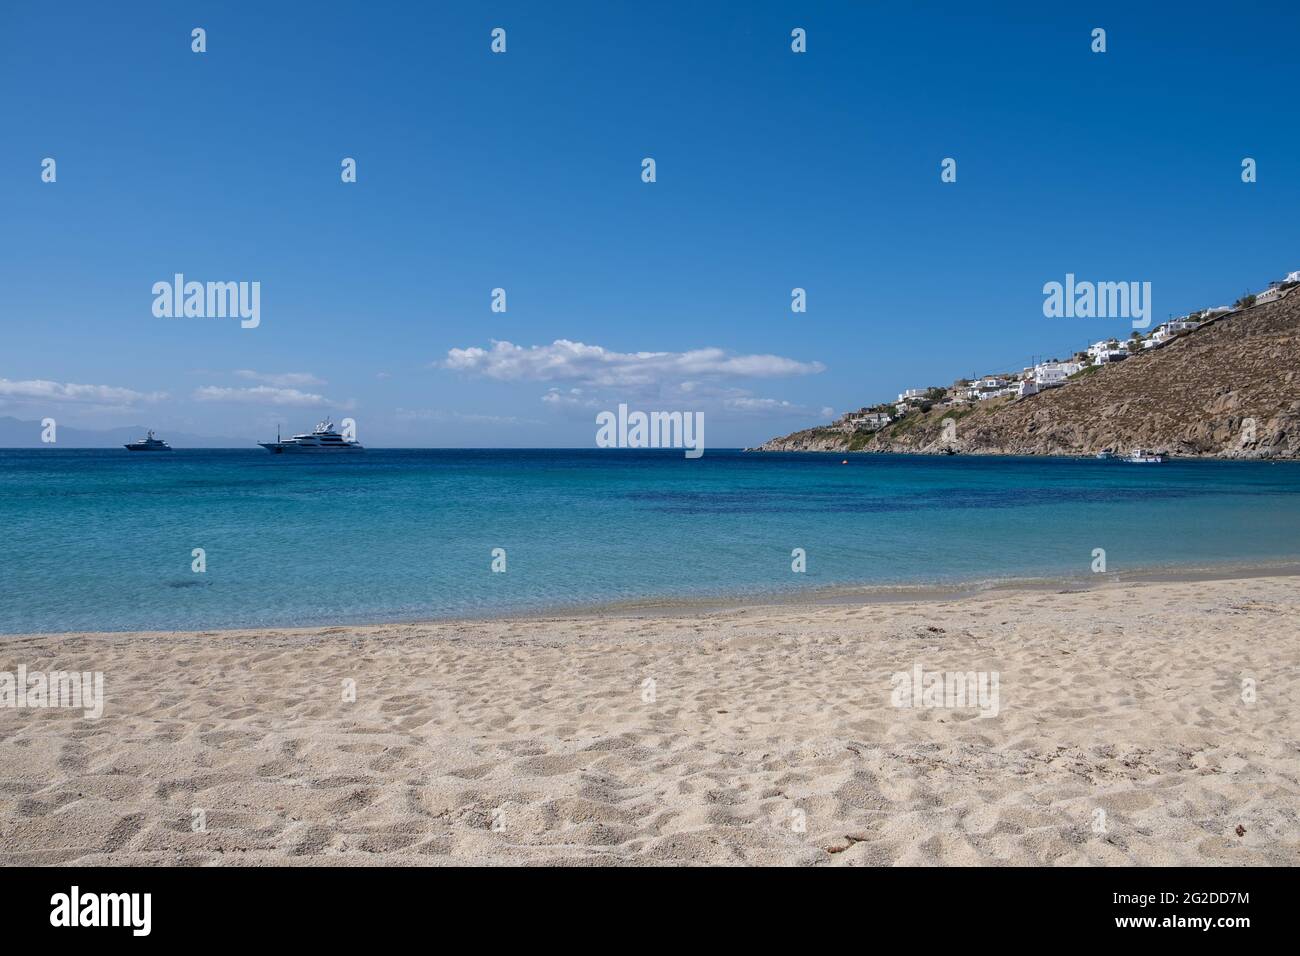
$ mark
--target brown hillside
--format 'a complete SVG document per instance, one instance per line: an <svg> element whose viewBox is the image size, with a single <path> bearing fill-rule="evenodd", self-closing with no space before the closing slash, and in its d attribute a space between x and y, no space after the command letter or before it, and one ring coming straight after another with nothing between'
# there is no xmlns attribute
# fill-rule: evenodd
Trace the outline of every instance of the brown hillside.
<svg viewBox="0 0 1300 956"><path fill-rule="evenodd" d="M934 408L926 414L914 412L876 434L843 434L819 427L765 443L760 450L882 451L936 453L945 450L942 421L953 419L957 439L950 446L959 453L1085 455L1108 449L1124 451L1140 447L1186 456L1300 458L1300 291L1299 287L1279 301L1229 314L1161 347L1089 372L1060 387L1021 399L985 401L963 415L961 406Z"/></svg>

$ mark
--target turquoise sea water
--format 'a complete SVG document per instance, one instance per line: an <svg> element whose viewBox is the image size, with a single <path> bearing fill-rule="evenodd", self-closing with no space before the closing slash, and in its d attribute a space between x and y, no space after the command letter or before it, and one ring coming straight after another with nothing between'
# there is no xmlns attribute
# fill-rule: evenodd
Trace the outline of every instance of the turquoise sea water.
<svg viewBox="0 0 1300 956"><path fill-rule="evenodd" d="M0 632L200 628L403 620L532 610L640 599L728 596L845 584L936 584L1018 577L1087 576L1094 548L1105 548L1109 571L1282 561L1300 557L1300 465L1286 463L1174 461L1158 467L1069 459L850 455L754 454L712 449L692 462L677 452L514 450L374 450L340 459L271 456L259 449L142 455L119 450L0 450ZM793 548L807 551L807 573L791 573ZM507 572L491 572L493 548L506 549ZM191 572L193 548L206 551L207 572Z"/></svg>

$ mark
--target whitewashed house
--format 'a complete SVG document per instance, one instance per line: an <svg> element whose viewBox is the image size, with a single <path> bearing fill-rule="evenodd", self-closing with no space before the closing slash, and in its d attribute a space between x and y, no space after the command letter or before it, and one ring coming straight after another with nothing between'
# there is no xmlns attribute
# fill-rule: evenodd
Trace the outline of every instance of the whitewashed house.
<svg viewBox="0 0 1300 956"><path fill-rule="evenodd" d="M967 394L972 400L981 401L999 397L1018 394L1019 382L1000 376L984 376L974 381L967 389Z"/></svg>
<svg viewBox="0 0 1300 956"><path fill-rule="evenodd" d="M1092 364L1099 365L1122 360L1129 356L1129 351L1114 339L1100 341L1090 346L1087 350L1092 359Z"/></svg>
<svg viewBox="0 0 1300 956"><path fill-rule="evenodd" d="M1143 348L1162 346L1181 333L1195 330L1205 323L1185 317L1172 320L1159 326L1143 344Z"/></svg>
<svg viewBox="0 0 1300 956"><path fill-rule="evenodd" d="M1267 289L1257 294L1255 301L1255 305L1265 304L1282 298L1285 293L1281 286L1281 282L1272 282Z"/></svg>
<svg viewBox="0 0 1300 956"><path fill-rule="evenodd" d="M1033 367L1032 383L1039 389L1055 387L1065 384L1069 376L1081 370L1082 364L1074 362L1045 362Z"/></svg>
<svg viewBox="0 0 1300 956"><path fill-rule="evenodd" d="M1283 284L1300 283L1300 270L1289 273L1284 279Z"/></svg>
<svg viewBox="0 0 1300 956"><path fill-rule="evenodd" d="M1088 347L1087 352L1094 364L1097 364L1098 357L1117 346L1117 340L1102 340L1094 343Z"/></svg>
<svg viewBox="0 0 1300 956"><path fill-rule="evenodd" d="M924 398L928 390L924 388L908 389L899 394L897 401L901 404L911 401L918 401Z"/></svg>

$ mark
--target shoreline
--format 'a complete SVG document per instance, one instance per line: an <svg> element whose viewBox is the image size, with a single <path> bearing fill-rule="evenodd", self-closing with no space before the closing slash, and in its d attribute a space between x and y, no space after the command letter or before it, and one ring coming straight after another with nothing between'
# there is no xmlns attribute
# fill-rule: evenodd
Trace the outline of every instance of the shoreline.
<svg viewBox="0 0 1300 956"><path fill-rule="evenodd" d="M1083 593L1141 584L1210 582L1280 577L1300 577L1300 559L1263 563L1222 564L1207 566L1154 566L1096 574L1084 573L1060 576L987 578L938 582L871 584L838 584L796 588L788 591L734 592L723 595L665 598L650 597L607 602L589 602L483 613L384 619L332 619L297 625L214 626L170 629L124 628L112 630L24 631L0 631L0 648L7 639L81 637L102 635L239 634L262 631L288 632L343 628L370 630L407 626L545 622L600 619L672 618L763 609L802 608L909 603L946 603L993 594L1016 593Z"/></svg>
<svg viewBox="0 0 1300 956"><path fill-rule="evenodd" d="M954 457L997 458L1038 460L1055 459L1074 461L1098 461L1094 453L1070 452L1016 453L993 449L966 449L954 451L926 448L851 449L817 448L768 448L756 446L739 450L743 453L790 454L900 456L913 457L920 456L940 459ZM1252 462L1257 463L1300 463L1300 455L1226 455L1160 452L1165 458L1165 463L1196 462L1210 461L1228 463ZM1122 459L1109 459L1107 464L1123 464Z"/></svg>
<svg viewBox="0 0 1300 956"><path fill-rule="evenodd" d="M9 864L154 865L780 864L785 865L1295 865L1300 862L1298 749L1300 736L1300 574L1253 577L1140 583L1130 581L1088 590L1004 588L943 600L767 605L691 614L445 622L344 627L28 636L0 642L0 671L97 671L104 675L101 717L68 708L0 706L0 858ZM978 705L896 699L899 673L987 674L997 697Z"/></svg>

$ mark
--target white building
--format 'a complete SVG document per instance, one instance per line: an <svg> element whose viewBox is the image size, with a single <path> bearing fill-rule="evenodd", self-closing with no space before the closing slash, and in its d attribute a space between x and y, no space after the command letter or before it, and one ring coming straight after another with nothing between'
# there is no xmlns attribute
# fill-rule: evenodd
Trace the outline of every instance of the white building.
<svg viewBox="0 0 1300 956"><path fill-rule="evenodd" d="M1092 360L1092 364L1099 365L1126 359L1129 355L1129 351L1114 339L1100 341L1089 347L1087 351Z"/></svg>
<svg viewBox="0 0 1300 956"><path fill-rule="evenodd" d="M977 400L993 397L994 393L1007 386L1008 380L998 376L984 376L974 380L965 388L965 395L969 398Z"/></svg>
<svg viewBox="0 0 1300 956"><path fill-rule="evenodd" d="M928 390L924 388L912 388L900 393L897 399L898 403L905 403L909 401L917 401L924 398Z"/></svg>
<svg viewBox="0 0 1300 956"><path fill-rule="evenodd" d="M1082 364L1074 362L1045 362L1035 366L1032 371L1032 382L1039 389L1054 387L1064 384L1069 377L1081 370Z"/></svg>
<svg viewBox="0 0 1300 956"><path fill-rule="evenodd" d="M1184 317L1167 322L1158 327L1144 344L1144 347L1153 347L1162 345L1181 333L1193 331L1205 323Z"/></svg>
<svg viewBox="0 0 1300 956"><path fill-rule="evenodd" d="M874 430L884 427L892 421L891 415L881 412L845 418L843 426L844 430L855 430L859 428Z"/></svg>
<svg viewBox="0 0 1300 956"><path fill-rule="evenodd" d="M1087 350L1088 355L1092 358L1095 364L1099 356L1118 347L1118 340L1111 339L1109 340L1101 340L1089 346Z"/></svg>
<svg viewBox="0 0 1300 956"><path fill-rule="evenodd" d="M975 380L963 390L962 396L969 400L979 401L1014 393L1018 384L999 376L985 376Z"/></svg>
<svg viewBox="0 0 1300 956"><path fill-rule="evenodd" d="M1288 274L1284 280L1284 284L1296 283L1300 283L1300 270L1298 270Z"/></svg>
<svg viewBox="0 0 1300 956"><path fill-rule="evenodd" d="M1270 284L1268 289L1258 294L1255 300L1255 305L1265 304L1282 298L1285 293L1281 288L1281 283L1275 282Z"/></svg>

